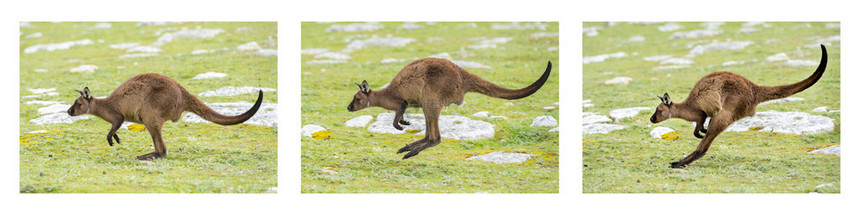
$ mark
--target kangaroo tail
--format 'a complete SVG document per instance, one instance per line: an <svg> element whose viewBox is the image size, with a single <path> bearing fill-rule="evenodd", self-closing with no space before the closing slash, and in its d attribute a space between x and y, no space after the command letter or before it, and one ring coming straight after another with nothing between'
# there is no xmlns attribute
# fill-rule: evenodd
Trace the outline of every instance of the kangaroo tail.
<svg viewBox="0 0 860 215"><path fill-rule="evenodd" d="M504 88L469 73L472 84L470 84L468 91L473 92L477 92L488 96L510 100L523 98L531 95L541 88L547 80L551 72L552 65L549 61L546 69L542 76L536 81L527 87L520 89L510 89Z"/></svg>
<svg viewBox="0 0 860 215"><path fill-rule="evenodd" d="M823 44L821 45L822 53L821 59L819 65L813 74L807 78L799 82L791 84L786 85L774 86L760 86L759 92L756 96L758 103L762 102L775 99L784 98L800 92L808 88L816 83L822 76L825 70L827 62L827 52L825 47Z"/></svg>
<svg viewBox="0 0 860 215"><path fill-rule="evenodd" d="M185 91L186 96L188 103L186 111L189 111L196 114L206 120L215 123L222 125L232 125L242 123L246 121L250 118L257 112L260 107L262 103L263 93L260 89L258 97L255 103L251 109L242 114L234 116L227 116L220 114L216 112L206 105L196 97Z"/></svg>

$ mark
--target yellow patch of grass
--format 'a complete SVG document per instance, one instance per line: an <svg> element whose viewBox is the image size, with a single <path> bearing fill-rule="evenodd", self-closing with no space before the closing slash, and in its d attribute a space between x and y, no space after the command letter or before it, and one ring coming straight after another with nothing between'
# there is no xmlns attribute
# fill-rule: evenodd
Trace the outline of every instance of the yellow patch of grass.
<svg viewBox="0 0 860 215"><path fill-rule="evenodd" d="M676 140L680 138L680 132L674 131L675 132L670 132L662 135L661 138L665 140Z"/></svg>
<svg viewBox="0 0 860 215"><path fill-rule="evenodd" d="M137 132L141 131L145 131L146 129L144 125L140 124L132 124L128 126L128 129L131 131L137 131Z"/></svg>
<svg viewBox="0 0 860 215"><path fill-rule="evenodd" d="M333 132L326 130L322 131L319 131L312 134L312 137L315 139L322 140L326 140L330 139Z"/></svg>

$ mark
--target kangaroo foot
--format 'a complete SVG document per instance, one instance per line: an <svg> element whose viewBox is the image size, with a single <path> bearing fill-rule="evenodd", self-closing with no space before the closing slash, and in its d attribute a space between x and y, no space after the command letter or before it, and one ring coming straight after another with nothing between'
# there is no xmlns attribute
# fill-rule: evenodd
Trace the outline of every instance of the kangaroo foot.
<svg viewBox="0 0 860 215"><path fill-rule="evenodd" d="M674 168L682 168L686 166L686 164L685 163L681 163L681 161L677 161L675 162L671 162L670 164L671 166L669 167Z"/></svg>
<svg viewBox="0 0 860 215"><path fill-rule="evenodd" d="M407 151L411 151L417 147L418 146L427 141L427 138L422 138L424 139L421 139L412 143L408 144L400 149L398 150L397 154L399 154Z"/></svg>
<svg viewBox="0 0 860 215"><path fill-rule="evenodd" d="M410 125L410 123L408 121L404 120L400 120L399 123L405 125Z"/></svg>
<svg viewBox="0 0 860 215"><path fill-rule="evenodd" d="M429 144L422 144L411 149L402 159L404 159L404 160L417 155L422 151L427 148L429 148L427 145Z"/></svg>
<svg viewBox="0 0 860 215"><path fill-rule="evenodd" d="M146 154L137 157L138 160L146 160L151 159L160 158L166 155L166 153L164 154L159 153L155 152L150 153Z"/></svg>

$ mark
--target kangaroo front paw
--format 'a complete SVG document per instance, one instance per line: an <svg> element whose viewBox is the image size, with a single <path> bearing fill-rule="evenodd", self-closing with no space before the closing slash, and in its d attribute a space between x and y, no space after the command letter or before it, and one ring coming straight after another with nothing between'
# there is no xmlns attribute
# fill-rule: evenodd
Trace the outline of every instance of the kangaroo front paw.
<svg viewBox="0 0 860 215"><path fill-rule="evenodd" d="M117 134L114 134L113 137L116 141L117 144L121 144L120 139Z"/></svg>
<svg viewBox="0 0 860 215"><path fill-rule="evenodd" d="M410 125L410 123L408 121L404 120L400 120L399 123L405 125Z"/></svg>
<svg viewBox="0 0 860 215"><path fill-rule="evenodd" d="M402 128L399 124L395 123L394 122L393 127L398 130L403 130L403 126Z"/></svg>

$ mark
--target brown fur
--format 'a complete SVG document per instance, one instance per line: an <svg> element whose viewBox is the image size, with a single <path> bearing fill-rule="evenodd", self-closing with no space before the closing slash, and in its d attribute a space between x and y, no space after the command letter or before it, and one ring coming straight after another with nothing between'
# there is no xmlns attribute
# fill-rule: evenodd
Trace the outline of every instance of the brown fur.
<svg viewBox="0 0 860 215"><path fill-rule="evenodd" d="M402 130L400 124L409 125L407 121L403 120L403 115L407 107L422 107L426 122L426 132L425 137L400 149L397 153L411 151L402 158L405 159L416 155L421 151L439 144L441 139L438 123L439 116L443 107L452 104L462 104L466 92L477 92L493 97L507 99L517 99L529 96L541 88L548 78L551 71L551 62L549 62L543 75L535 82L525 88L514 90L503 88L470 73L446 59L432 58L426 58L411 62L398 73L386 88L378 91L372 91L365 81L358 85L360 89L355 95L348 107L349 112L355 111L370 107L379 107L396 111L393 125L397 130Z"/></svg>
<svg viewBox="0 0 860 215"><path fill-rule="evenodd" d="M652 123L658 123L670 118L679 118L697 123L693 133L695 137L703 138L694 152L677 162L672 162L670 167L675 168L682 167L700 158L706 153L714 139L718 135L736 120L755 114L756 107L760 102L787 97L802 91L816 83L822 76L825 70L827 62L827 53L825 47L821 44L822 54L819 66L811 76L797 83L778 86L760 86L739 75L728 72L718 72L707 75L698 81L684 102L678 103L672 103L668 95L658 96L662 102L657 107L655 112L650 119ZM711 117L708 128L704 129L703 125L707 117ZM699 132L705 133L704 138Z"/></svg>
<svg viewBox="0 0 860 215"><path fill-rule="evenodd" d="M207 106L175 81L164 75L151 73L137 75L129 79L122 84L107 97L102 99L92 97L88 88L84 88L84 91L76 91L81 94L68 111L69 115L74 116L85 114L91 114L110 122L112 126L107 136L107 141L111 147L113 143L112 138L119 144L120 140L116 132L124 121L139 123L143 124L152 136L155 152L139 156L138 159L160 158L166 155L167 151L163 140L161 131L163 123L167 120L177 122L185 111L192 112L211 122L223 125L230 125L242 123L254 115L261 105L262 99L262 91L260 91L256 102L250 110L238 116L226 116L219 114Z"/></svg>

